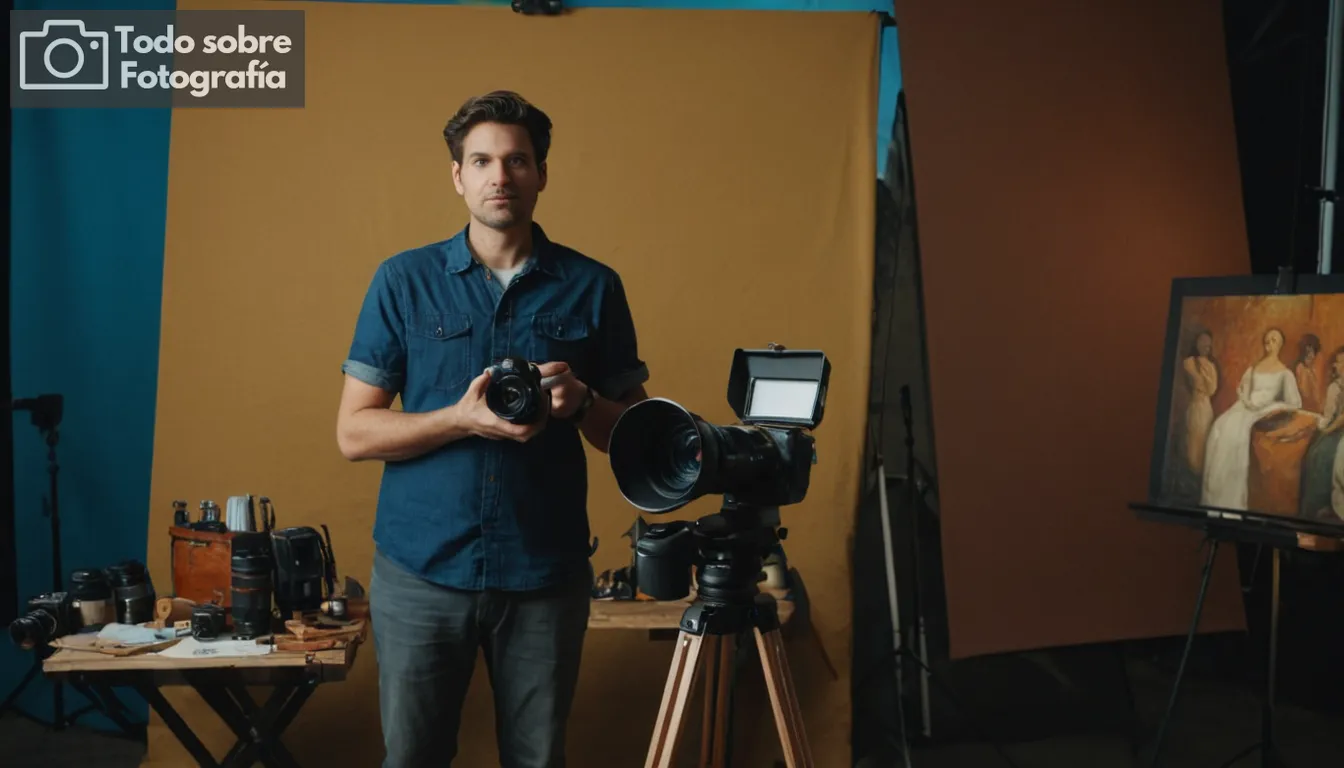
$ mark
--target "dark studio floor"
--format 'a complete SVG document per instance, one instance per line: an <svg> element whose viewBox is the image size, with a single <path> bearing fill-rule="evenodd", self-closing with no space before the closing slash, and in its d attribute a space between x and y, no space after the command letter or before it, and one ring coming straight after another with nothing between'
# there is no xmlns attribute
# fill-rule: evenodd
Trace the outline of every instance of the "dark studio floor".
<svg viewBox="0 0 1344 768"><path fill-rule="evenodd" d="M1054 688L1029 684L1045 675L1090 686L1098 681L1084 678L1119 674L1115 654L1103 649L1087 649L1055 659L1020 657L987 661L959 668L947 681L961 700L983 712L995 712L980 725L996 736L1014 741L1005 748L1020 768L1126 768L1143 765L1130 754L1128 706L1124 700L1077 703L1090 697L1082 693L1071 703ZM1216 680L1207 653L1192 661L1190 684L1184 691L1161 764L1169 768L1215 768L1256 740L1259 730L1259 704L1252 690ZM77 726L59 734L28 720L9 713L0 720L0 764L12 768L95 768L127 768L140 764L141 745ZM1286 702L1278 710L1278 736L1289 768L1309 768L1344 765L1344 715L1315 713ZM1135 655L1128 660L1129 677L1146 735L1155 727L1165 706L1174 659L1165 653L1156 661ZM943 734L942 738L966 738L966 742L921 748L913 754L913 768L995 768L1008 765L989 747L975 742L971 734ZM989 702L999 696L969 686L976 679L1002 689L1021 688L1011 714ZM957 728L944 704L936 702L934 728ZM860 764L864 768L902 765L899 761L872 758ZM1260 764L1256 754L1240 761L1232 768L1251 768ZM836 765L817 755L820 768Z"/></svg>
<svg viewBox="0 0 1344 768"><path fill-rule="evenodd" d="M941 598L938 518L925 507L920 516L925 602L933 681L929 690L932 742L914 742L912 768L1122 768L1146 766L1171 692L1185 639L1180 637L1054 649L949 662L937 649L946 649L947 613ZM1275 734L1284 768L1344 767L1344 558L1307 554L1289 556L1284 564ZM1230 554L1243 562L1250 632L1199 636L1192 651L1177 706L1159 757L1163 768L1254 768L1262 765L1258 750L1228 765L1230 759L1259 741L1267 659L1268 569L1248 567L1258 553L1252 548ZM892 746L898 736L888 612L877 503L870 498L858 515L855 534L854 756L861 768L905 765ZM909 663L905 675L907 717L917 738L920 719L916 663ZM899 479L889 483L894 531L909 530L910 514ZM911 558L897 558L898 584L912 584ZM902 598L902 626L914 626L908 595ZM1188 600L1194 601L1199 573L1192 572ZM1012 764L990 747L990 741L1002 745Z"/></svg>

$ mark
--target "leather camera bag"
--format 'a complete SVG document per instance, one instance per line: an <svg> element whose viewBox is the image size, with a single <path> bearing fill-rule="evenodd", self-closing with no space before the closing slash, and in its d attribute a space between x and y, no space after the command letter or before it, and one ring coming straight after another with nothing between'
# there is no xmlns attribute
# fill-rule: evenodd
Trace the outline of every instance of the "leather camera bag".
<svg viewBox="0 0 1344 768"><path fill-rule="evenodd" d="M219 532L174 526L169 529L171 540L171 565L174 596L199 603L214 603L226 608L231 608L232 557L237 551L254 549L268 544L267 532Z"/></svg>

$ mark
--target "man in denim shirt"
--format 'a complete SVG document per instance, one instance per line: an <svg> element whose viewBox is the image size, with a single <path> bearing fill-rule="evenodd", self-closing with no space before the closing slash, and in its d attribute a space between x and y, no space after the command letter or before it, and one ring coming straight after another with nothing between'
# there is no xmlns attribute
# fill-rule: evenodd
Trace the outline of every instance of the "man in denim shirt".
<svg viewBox="0 0 1344 768"><path fill-rule="evenodd" d="M647 368L638 355L635 330L621 279L611 268L550 240L532 218L538 195L546 186L551 123L544 113L509 91L469 99L445 127L454 184L471 214L467 227L448 240L401 252L378 265L356 321L337 424L338 445L347 459L385 461L373 535L376 549L369 595L379 672L381 714L388 767L446 766L457 751L458 722L479 649L483 649L492 684L500 762L505 768L563 767L564 737L589 614L591 581L585 440L603 453L612 427L624 408L646 397ZM525 357L553 378L548 418L532 426L500 420L486 405L487 367L505 356ZM390 407L399 394L403 408Z"/></svg>

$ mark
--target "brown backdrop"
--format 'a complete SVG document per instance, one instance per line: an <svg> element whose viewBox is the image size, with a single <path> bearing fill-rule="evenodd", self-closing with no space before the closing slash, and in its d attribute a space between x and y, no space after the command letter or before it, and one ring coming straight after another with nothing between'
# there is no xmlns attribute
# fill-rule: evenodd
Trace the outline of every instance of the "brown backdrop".
<svg viewBox="0 0 1344 768"><path fill-rule="evenodd" d="M675 398L720 423L733 418L724 396L732 349L774 342L827 351L835 370L809 499L785 512L788 554L807 582L820 644L840 675L833 679L810 632L788 643L812 743L821 765L848 762L850 589L848 547L857 495L868 371L875 139L877 19L865 14L584 10L559 19L525 18L502 8L262 3L235 6L307 10L307 106L304 110L175 112L173 122L160 369L148 565L166 575L171 502L263 493L275 500L280 525L330 525L340 570L367 583L380 464L349 464L338 454L333 431L344 359L360 302L376 264L399 250L450 236L466 222L440 135L444 121L466 96L501 87L515 88L549 111L556 123L550 181L537 213L548 234L614 266L624 276L655 394ZM571 764L641 766L673 646L615 630L590 633L571 735ZM320 688L288 733L287 743L306 764L376 765L381 755L375 657L369 644L349 682ZM623 533L635 515L617 492L603 455L591 456L591 514L600 571L629 561ZM750 765L770 765L778 751L757 671L744 677L740 753ZM496 765L490 695L482 668L477 670L464 717L461 765ZM220 721L189 691L168 696L219 754L232 742ZM149 753L154 764L185 764L187 756L163 726L155 725ZM708 498L685 511L685 517L715 510Z"/></svg>
<svg viewBox="0 0 1344 768"><path fill-rule="evenodd" d="M1186 629L1200 570L1196 533L1136 522L1125 505L1146 495L1171 277L1247 272L1247 255L1220 11L1217 0L1151 0L1127 4L1079 3L1072 0L897 0L896 7L918 200L931 392L953 657L1066 644L1181 633ZM1204 617L1206 630L1242 627L1232 557L1223 557Z"/></svg>

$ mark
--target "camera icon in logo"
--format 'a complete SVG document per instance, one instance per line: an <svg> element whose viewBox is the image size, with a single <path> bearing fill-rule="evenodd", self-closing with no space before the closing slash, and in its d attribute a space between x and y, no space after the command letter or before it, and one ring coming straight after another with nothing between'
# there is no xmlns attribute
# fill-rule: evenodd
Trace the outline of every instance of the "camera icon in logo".
<svg viewBox="0 0 1344 768"><path fill-rule="evenodd" d="M82 20L46 20L41 31L22 31L19 36L19 89L24 90L107 90L109 86L109 37L106 31L88 31Z"/></svg>

